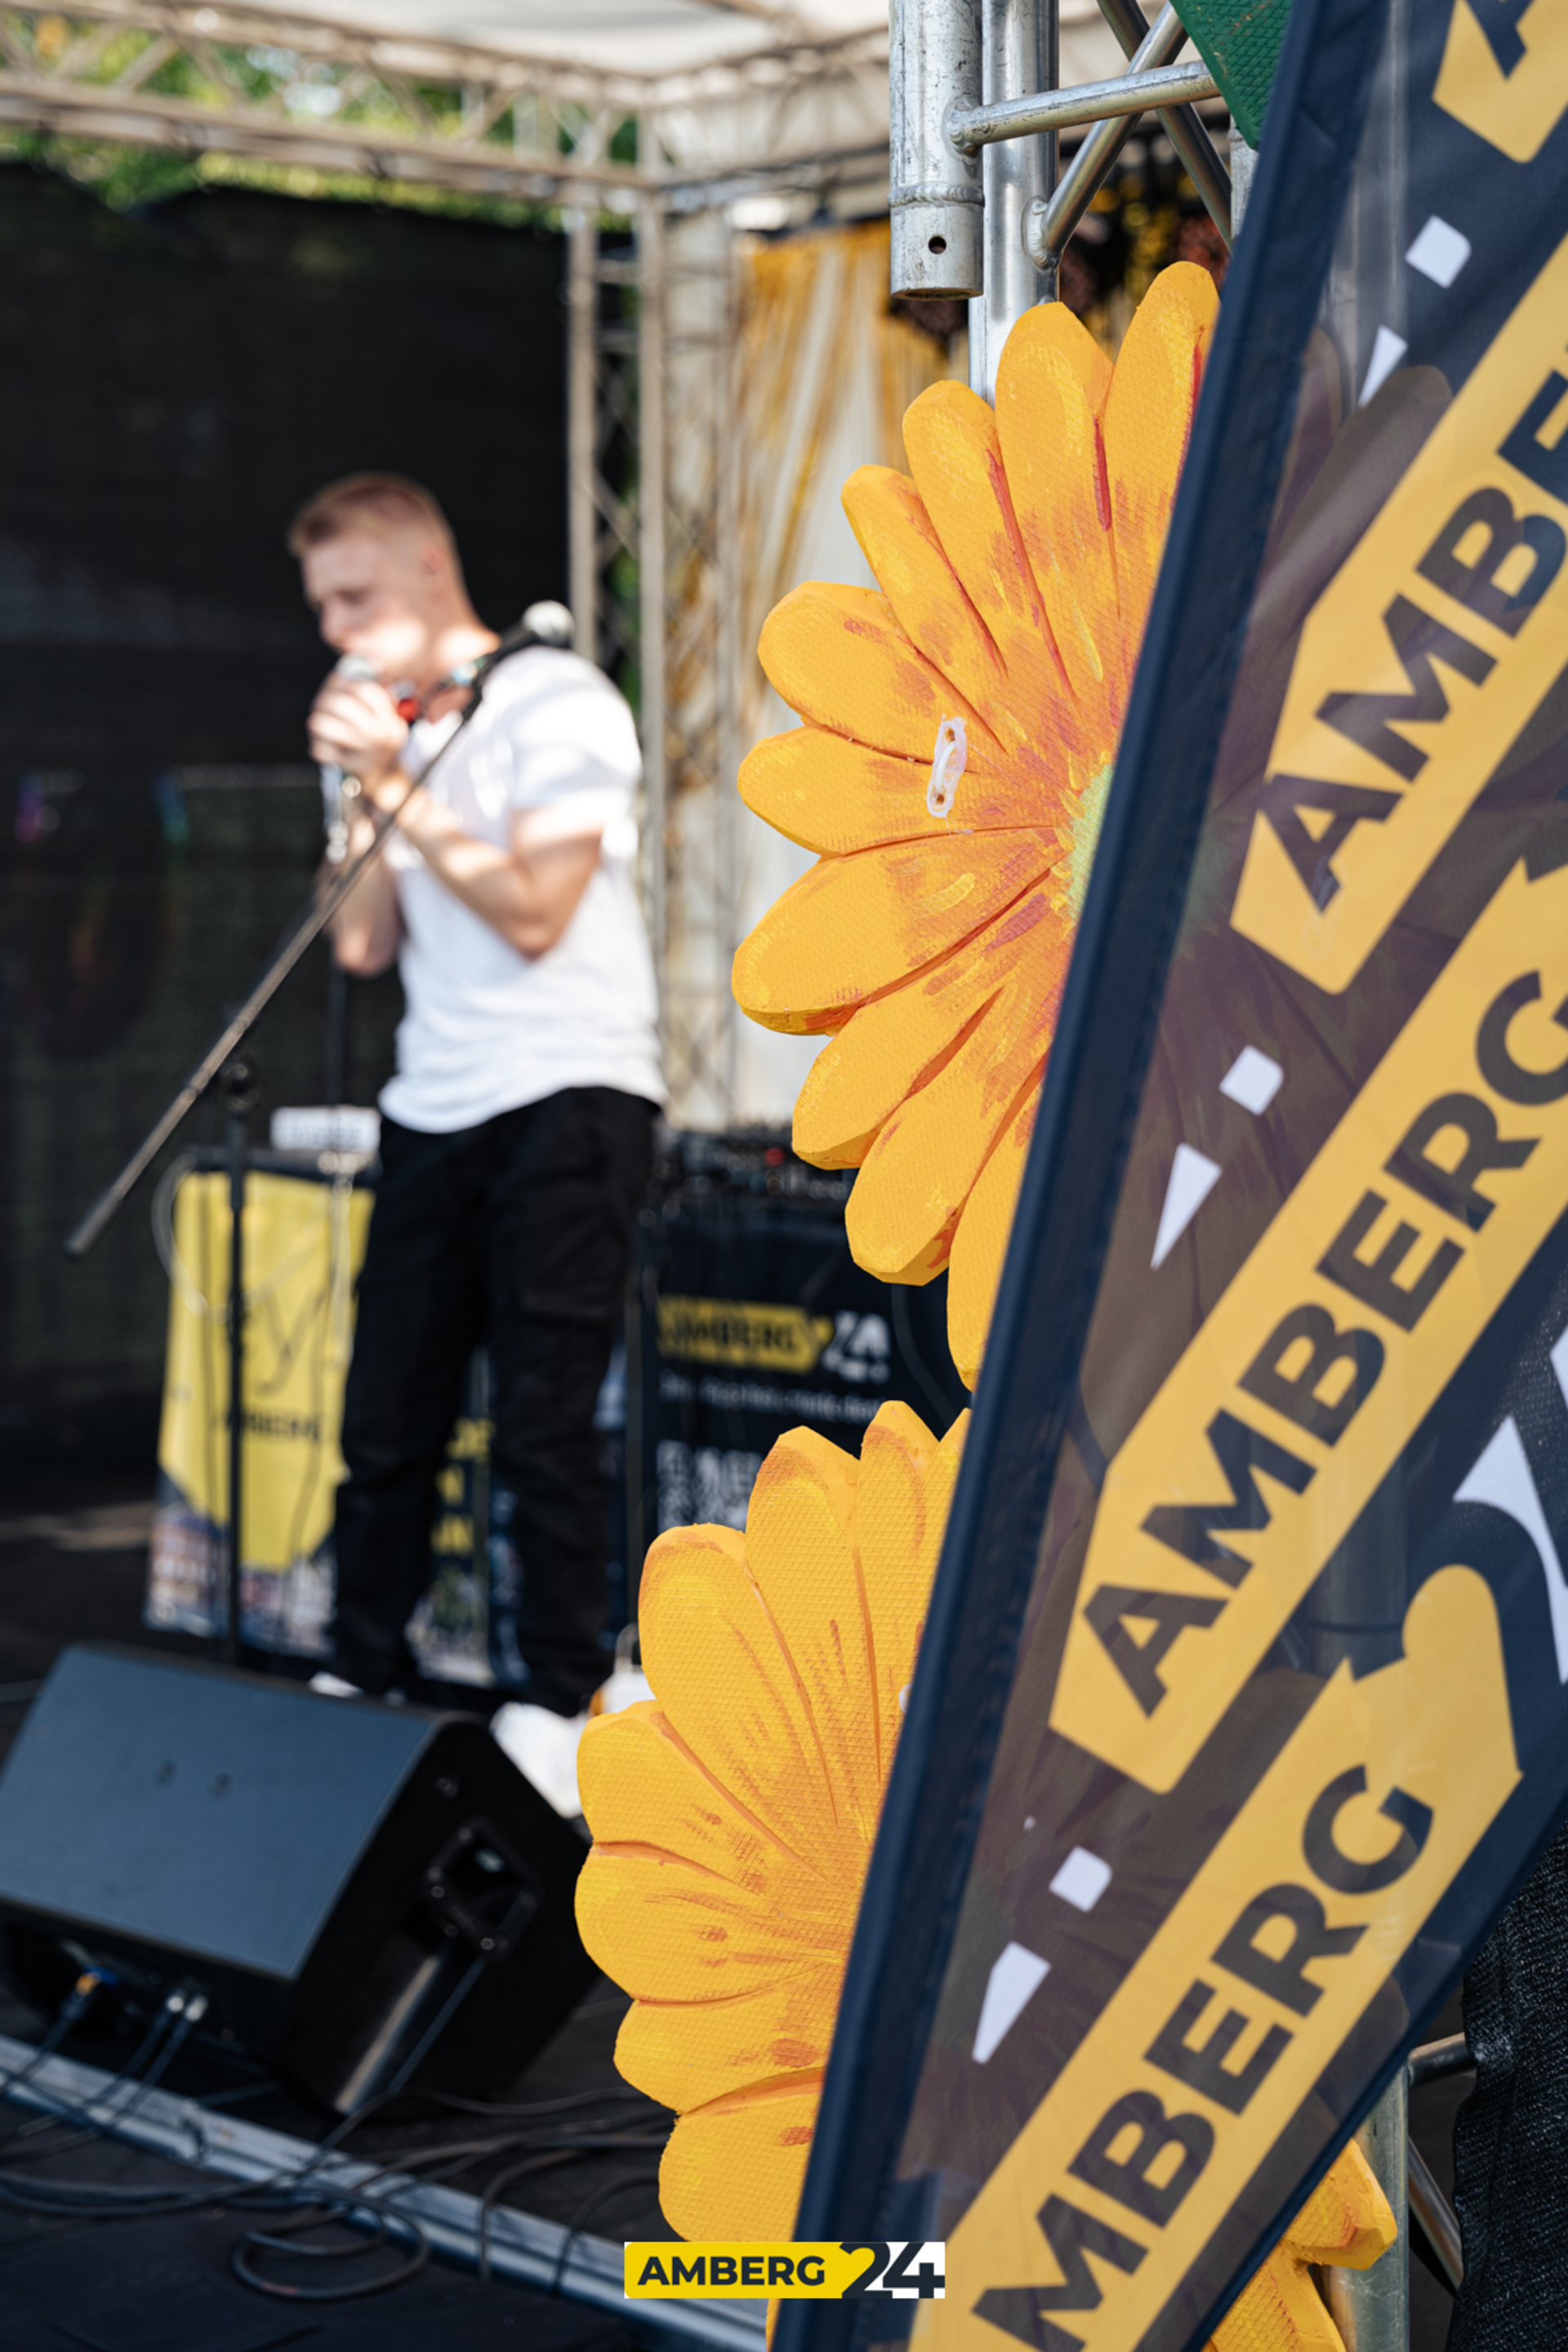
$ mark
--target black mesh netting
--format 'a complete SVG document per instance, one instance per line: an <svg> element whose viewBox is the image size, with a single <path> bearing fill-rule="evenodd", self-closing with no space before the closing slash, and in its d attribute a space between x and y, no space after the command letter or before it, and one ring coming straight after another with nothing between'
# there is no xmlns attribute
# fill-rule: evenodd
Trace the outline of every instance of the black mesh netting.
<svg viewBox="0 0 1568 2352"><path fill-rule="evenodd" d="M1465 2029L1477 2063L1477 2086L1459 2112L1455 2137L1456 2200L1462 2225L1465 2276L1449 2339L1449 2352L1537 2352L1568 2342L1568 1831L1565 1825L1473 1963L1465 1981Z"/></svg>
<svg viewBox="0 0 1568 2352"><path fill-rule="evenodd" d="M499 625L565 585L562 241L542 231L226 190L183 197L137 217L117 215L67 182L13 165L0 168L0 1463L49 1437L97 1444L133 1425L148 1446L162 1364L165 1288L148 1230L146 1185L83 1266L63 1261L59 1239L145 1129L259 965L307 888L321 839L315 772L303 763L302 715L326 664L281 539L289 513L324 478L361 467L390 467L428 481L453 519L480 614ZM326 970L320 948L292 978L258 1031L263 1108L321 1099ZM389 1067L396 982L352 983L348 1095L368 1101Z"/></svg>

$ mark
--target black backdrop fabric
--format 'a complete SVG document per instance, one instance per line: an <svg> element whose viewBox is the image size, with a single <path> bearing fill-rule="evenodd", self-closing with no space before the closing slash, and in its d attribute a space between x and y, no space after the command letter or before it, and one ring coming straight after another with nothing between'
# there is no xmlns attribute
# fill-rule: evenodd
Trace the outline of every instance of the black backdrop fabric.
<svg viewBox="0 0 1568 2352"><path fill-rule="evenodd" d="M536 598L566 593L563 241L552 232L228 189L187 195L134 216L114 214L62 178L0 166L0 1465L59 1442L149 1450L162 1362L165 1293L142 1189L85 1265L60 1257L59 1237L137 1140L261 963L306 890L320 847L320 802L301 737L304 711L330 657L317 637L282 539L291 511L322 480L360 467L393 468L429 483L453 520L478 610L500 626ZM318 948L260 1024L263 1108L321 1099L326 965ZM399 992L391 979L351 985L349 1096L368 1102L389 1069Z"/></svg>

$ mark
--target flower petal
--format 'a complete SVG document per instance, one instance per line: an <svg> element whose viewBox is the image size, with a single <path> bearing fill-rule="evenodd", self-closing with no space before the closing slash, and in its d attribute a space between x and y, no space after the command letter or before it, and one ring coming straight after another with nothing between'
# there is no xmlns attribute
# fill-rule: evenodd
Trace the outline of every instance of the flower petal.
<svg viewBox="0 0 1568 2352"><path fill-rule="evenodd" d="M643 1570L639 1612L647 1670L670 1727L705 1770L789 1853L803 1860L827 1859L837 1843L835 1808L822 1779L821 1755L808 1706L756 1584L747 1572L745 1538L729 1528L699 1528L669 1531L651 1546Z"/></svg>
<svg viewBox="0 0 1568 2352"><path fill-rule="evenodd" d="M656 1846L752 1892L760 1892L781 1865L795 1866L786 1849L710 1777L674 1732L660 1703L644 1702L589 1722L579 1748L579 1786L586 1819L597 1843Z"/></svg>
<svg viewBox="0 0 1568 2352"><path fill-rule="evenodd" d="M791 2238L821 2090L789 2083L722 2098L681 2117L666 2148L660 2168L659 2201L669 2224L688 2239L769 2242Z"/></svg>
<svg viewBox="0 0 1568 2352"><path fill-rule="evenodd" d="M784 1433L770 1450L752 1487L746 1526L747 1563L779 1630L808 1705L840 1830L858 1839L868 1853L875 1832L882 1794L868 1621L855 1542L857 1460L812 1430L802 1428Z"/></svg>
<svg viewBox="0 0 1568 2352"><path fill-rule="evenodd" d="M895 758L816 727L802 726L758 743L742 763L739 791L748 808L786 837L816 853L842 854L868 845L947 830L942 820L931 817L925 803L930 764Z"/></svg>
<svg viewBox="0 0 1568 2352"><path fill-rule="evenodd" d="M950 562L913 482L890 467L867 465L851 476L841 493L845 512L872 571L905 634L973 705L988 711L1005 691L1006 676L999 655Z"/></svg>
<svg viewBox="0 0 1568 2352"><path fill-rule="evenodd" d="M1397 2241L1398 2230L1393 2211L1361 2151L1352 2143L1346 2147L1216 2328L1211 2342L1212 2352L1342 2352L1341 2340L1309 2275L1308 2263L1326 2263L1365 2270Z"/></svg>
<svg viewBox="0 0 1568 2352"><path fill-rule="evenodd" d="M1120 619L1110 506L1100 425L1111 379L1111 369L1091 337L1063 303L1033 307L1016 322L1005 345L998 370L996 419L1007 480L1023 541L1071 685L1108 757L1123 709L1129 671Z"/></svg>
<svg viewBox="0 0 1568 2352"><path fill-rule="evenodd" d="M1135 313L1121 348L1106 404L1103 427L1111 501L1122 626L1131 664L1141 639L1190 430L1204 362L1217 307L1217 295L1210 273L1194 264L1177 263L1162 272Z"/></svg>
<svg viewBox="0 0 1568 2352"><path fill-rule="evenodd" d="M793 1147L804 1158L823 1168L862 1164L878 1133L906 1096L931 1078L955 1049L967 1025L976 1018L1001 986L1005 974L994 969L984 950L996 929L993 925L952 955L858 1011L836 1038L816 1057L795 1104Z"/></svg>
<svg viewBox="0 0 1568 2352"><path fill-rule="evenodd" d="M1002 1129L1024 1088L1037 1086L1040 1064L1021 1072L1012 1095L1000 1090L1005 1072L980 1059L965 1070L958 1059L929 1087L914 1094L889 1120L863 1164L846 1211L852 1255L860 1265L889 1281L924 1280L948 1264L966 1203ZM983 1041L990 1016L978 1034Z"/></svg>
<svg viewBox="0 0 1568 2352"><path fill-rule="evenodd" d="M950 682L921 654L899 628L885 598L863 589L812 582L794 590L770 614L758 643L763 669L784 701L805 719L880 751L922 762L929 772L942 720L951 716L963 717L973 745L994 765L1001 761L1001 750L990 730Z"/></svg>
<svg viewBox="0 0 1568 2352"><path fill-rule="evenodd" d="M1024 792L1014 775L991 773L973 757L966 765L950 818L932 817L926 804L931 758L917 762L874 751L816 726L802 726L757 744L742 764L738 783L742 800L763 820L789 838L820 854L842 854L899 841L1056 823L1058 795L1038 787Z"/></svg>
<svg viewBox="0 0 1568 2352"><path fill-rule="evenodd" d="M1217 2326L1205 2352L1344 2352L1342 2340L1306 2267L1278 2247L1256 2271Z"/></svg>
<svg viewBox="0 0 1568 2352"><path fill-rule="evenodd" d="M1084 751L1081 727L1013 512L994 413L983 399L960 383L944 382L928 388L905 414L904 438L916 485L950 562L996 646L1006 669L1005 701L982 706L1026 772L1051 756Z"/></svg>
<svg viewBox="0 0 1568 2352"><path fill-rule="evenodd" d="M1010 909L988 951L1003 971L1004 984L994 1001L930 1082L907 1097L886 1122L865 1160L847 1209L848 1237L856 1262L890 1280L911 1278L901 1267L925 1265L944 1234L950 1247L954 1224L1013 1106L1037 1077L1049 1044L1069 949L1068 935L1040 891Z"/></svg>
<svg viewBox="0 0 1568 2352"><path fill-rule="evenodd" d="M1037 1086L1005 1127L962 1212L952 1248L948 1298L948 1335L950 1349L961 1379L972 1391L977 1381L1039 1098Z"/></svg>
<svg viewBox="0 0 1568 2352"><path fill-rule="evenodd" d="M743 1011L764 1026L791 1033L837 1030L857 1007L954 948L1021 897L1061 856L1060 843L1036 831L988 835L952 835L880 847L840 858L824 858L781 898L736 951L732 990Z"/></svg>
<svg viewBox="0 0 1568 2352"><path fill-rule="evenodd" d="M700 2002L750 1994L798 1974L839 1967L853 1925L854 1908L839 1873L831 1885L801 1866L777 1874L754 1893L656 1847L595 1844L577 1881L576 1915L584 1947L607 1975L639 1999Z"/></svg>
<svg viewBox="0 0 1568 2352"><path fill-rule="evenodd" d="M626 2079L658 2103L681 2112L725 2095L793 2073L821 2074L827 2061L847 1946L835 1965L802 1973L738 1999L676 2003L638 2000L624 2020L616 2047L616 2065Z"/></svg>
<svg viewBox="0 0 1568 2352"><path fill-rule="evenodd" d="M882 1775L885 1783L903 1713L902 1697L910 1684L969 1416L963 1413L941 1444L909 1406L891 1402L882 1406L867 1431L862 1445L857 1515L863 1580L871 1621L879 1720L883 1727Z"/></svg>

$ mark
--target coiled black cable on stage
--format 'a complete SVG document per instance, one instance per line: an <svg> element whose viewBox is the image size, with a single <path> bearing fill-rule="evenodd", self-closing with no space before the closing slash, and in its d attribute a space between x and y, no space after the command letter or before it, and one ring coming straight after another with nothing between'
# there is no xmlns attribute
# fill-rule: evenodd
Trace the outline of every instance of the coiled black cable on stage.
<svg viewBox="0 0 1568 2352"><path fill-rule="evenodd" d="M383 2210L367 2207L374 2234L370 2248L362 2242L332 2245L314 2245L299 2242L306 2231L325 2227L336 2217L311 2210L269 2231L252 2230L230 2252L230 2267L240 2283L270 2297L293 2302L324 2303L346 2301L393 2288L412 2279L426 2268L430 2257L430 2242L416 2222L405 2221L398 2225L411 2242L413 2249L407 2258L386 2271L341 2285L306 2285L268 2277L254 2266L253 2252L269 2251L299 2260L331 2261L361 2258L391 2241L395 2225Z"/></svg>
<svg viewBox="0 0 1568 2352"><path fill-rule="evenodd" d="M15 2168L75 2153L93 2139L111 2135L147 2100L205 2011L204 1998L183 1987L165 2000L124 2067L90 2101L76 2101L34 2084L30 2096L48 2099L48 2110L0 2142L0 2202L41 2217L71 2221L154 2219L211 2207L280 2212L290 2217L247 2231L229 2255L234 2275L254 2292L294 2303L337 2303L382 2293L418 2276L431 2259L430 2242L416 2219L397 2208L409 2188L448 2180L492 2158L506 2158L479 2189L479 2276L489 2280L490 2219L509 2183L528 2174L619 2149L661 2149L667 2134L615 2127L616 2110L647 2106L632 2090L582 2091L542 2100L506 2103L391 2086L336 2126L305 2161L241 2186L177 2188L58 2180ZM342 2186L317 2177L355 2133L395 2105L433 2107L521 2126L453 2143L409 2143L378 2149L376 2169ZM558 2294L573 2243L603 2204L655 2179L653 2169L640 2170L597 2187L564 2231L549 2292ZM368 2263L395 2243L401 2257L387 2266L330 2284L272 2276L268 2261ZM86 2008L79 1982L35 2053L0 2085L0 2095L35 2075ZM348 2243L304 2243L310 2233L337 2223L356 2233ZM575 2130L566 2119L588 2110L599 2115ZM54 2124L68 2127L20 2146Z"/></svg>

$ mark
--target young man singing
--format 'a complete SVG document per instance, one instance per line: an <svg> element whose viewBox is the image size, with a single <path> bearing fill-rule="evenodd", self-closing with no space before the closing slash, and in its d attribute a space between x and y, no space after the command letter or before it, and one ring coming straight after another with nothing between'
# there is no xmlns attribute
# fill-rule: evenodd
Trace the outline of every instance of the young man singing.
<svg viewBox="0 0 1568 2352"><path fill-rule="evenodd" d="M521 1572L515 1660L523 1695L496 1717L497 1737L561 1811L576 1812L575 1744L602 1664L605 1506L592 1416L621 1314L630 1225L648 1172L651 1121L661 1095L651 959L633 886L638 748L629 709L601 673L572 653L534 646L498 664L466 724L467 691L442 683L498 644L470 605L450 528L429 493L395 477L362 475L328 486L295 519L289 539L325 643L374 677L329 676L309 718L311 755L359 780L350 856L369 840L374 811L395 814L395 834L334 917L334 952L350 973L375 974L397 960L406 1000L395 1075L381 1095L383 1171L363 1275L342 1435L348 1475L337 1496L334 1672L318 1686L385 1694L411 1672L403 1630L427 1580L433 1482L458 1406L464 1365L481 1339L492 1361L493 1469L518 1497L513 1528ZM387 689L407 684L425 698L426 717L408 727Z"/></svg>

